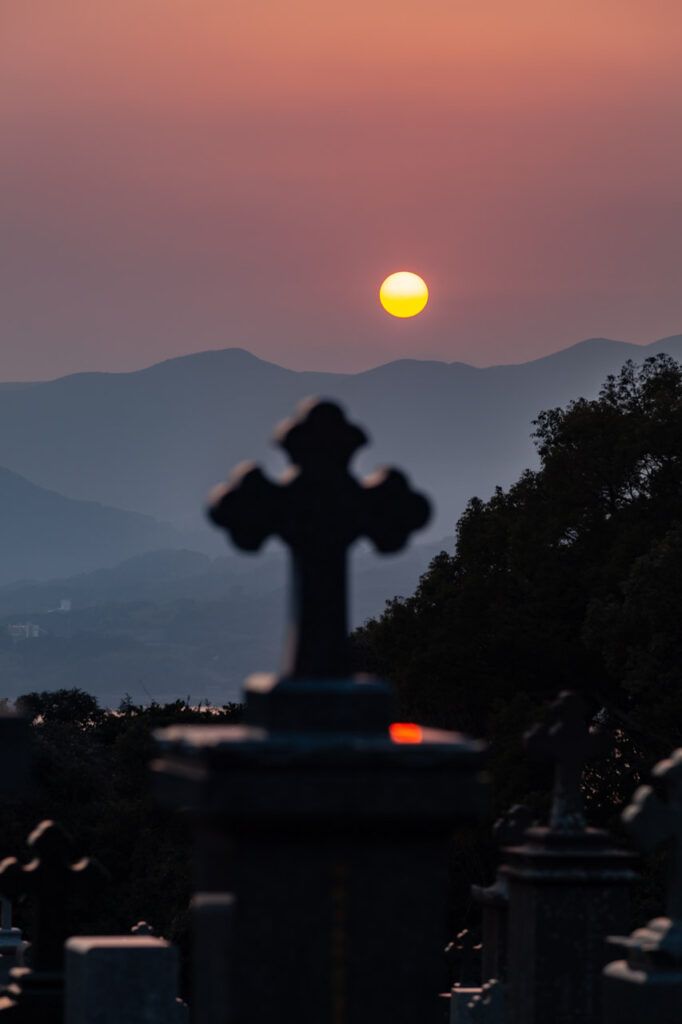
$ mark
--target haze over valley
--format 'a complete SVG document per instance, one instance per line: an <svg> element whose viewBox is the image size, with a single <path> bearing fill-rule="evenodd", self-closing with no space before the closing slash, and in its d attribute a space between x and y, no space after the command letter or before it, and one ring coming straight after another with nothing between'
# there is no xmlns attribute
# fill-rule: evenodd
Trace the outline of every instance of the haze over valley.
<svg viewBox="0 0 682 1024"><path fill-rule="evenodd" d="M359 374L294 372L233 348L176 358L133 373L80 373L50 382L0 386L0 659L5 697L34 689L80 686L114 707L126 691L139 701L190 696L218 703L237 698L244 674L277 668L285 598L283 557L273 541L260 558L234 554L202 514L206 494L237 462L253 458L275 475L287 463L269 442L270 428L308 394L340 399L351 419L366 428L372 439L353 465L361 476L381 464L396 464L434 501L434 517L422 540L400 555L381 559L361 545L354 558L352 620L355 625L380 612L386 599L411 592L431 559L443 546L452 550L455 525L470 496L489 497L496 485L509 486L524 468L537 465L531 422L541 409L596 395L607 374L617 372L628 357L638 362L661 351L682 359L682 334L644 347L596 338L532 362L479 369L462 363L399 360Z"/></svg>

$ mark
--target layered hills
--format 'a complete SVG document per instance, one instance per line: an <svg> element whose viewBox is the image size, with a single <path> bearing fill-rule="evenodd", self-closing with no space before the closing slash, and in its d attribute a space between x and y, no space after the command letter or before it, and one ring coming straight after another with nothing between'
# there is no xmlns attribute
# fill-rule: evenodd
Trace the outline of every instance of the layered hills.
<svg viewBox="0 0 682 1024"><path fill-rule="evenodd" d="M682 357L682 334L645 347L597 338L533 362L480 369L460 363L401 360L358 374L295 372L261 360L240 349L212 351L169 360L144 370L125 374L87 373L0 391L0 465L63 495L142 513L162 521L202 528L201 510L207 490L245 457L264 461L273 472L285 464L268 442L272 426L307 395L317 394L342 400L351 418L368 428L375 442L357 458L356 467L365 472L384 462L397 463L434 498L437 512L431 528L433 537L451 532L470 495L488 496L496 484L509 485L525 467L536 464L530 425L539 410L596 393L607 373L616 372L628 357L639 361L659 351Z"/></svg>
<svg viewBox="0 0 682 1024"><path fill-rule="evenodd" d="M109 566L151 549L176 545L181 541L182 533L170 525L159 523L149 516L104 505L98 502L73 499L30 482L20 475L5 468L0 468L0 584L18 580L42 579Z"/></svg>
<svg viewBox="0 0 682 1024"><path fill-rule="evenodd" d="M216 703L238 698L241 679L251 671L276 669L283 626L286 563L273 541L259 557L235 555L203 517L204 495L238 462L251 457L275 474L286 462L269 442L270 429L304 397L313 393L342 401L351 419L367 428L376 441L355 459L355 470L362 474L385 462L399 466L433 499L436 511L429 530L405 553L385 559L360 546L353 556L352 622L380 613L385 599L411 592L432 556L443 546L452 550L454 527L470 496L488 497L496 485L507 486L538 461L530 434L538 411L597 394L604 380L629 358L639 362L662 351L682 360L682 334L644 347L595 338L534 362L480 369L459 363L400 360L360 374L298 373L261 360L240 349L213 351L167 361L138 372L119 374L78 374L51 381L0 386L0 656L1 698L36 689L80 686L114 707L126 691L136 700L205 697ZM33 623L40 638L21 641L21 623Z"/></svg>

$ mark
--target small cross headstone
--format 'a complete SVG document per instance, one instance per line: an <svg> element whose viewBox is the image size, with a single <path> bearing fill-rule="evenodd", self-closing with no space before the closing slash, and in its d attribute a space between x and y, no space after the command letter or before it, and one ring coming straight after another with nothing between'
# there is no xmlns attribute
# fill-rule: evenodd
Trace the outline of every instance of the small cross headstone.
<svg viewBox="0 0 682 1024"><path fill-rule="evenodd" d="M72 929L66 913L68 901L72 894L92 892L100 886L106 876L104 870L96 861L86 858L72 863L70 838L59 824L46 819L30 834L27 845L34 859L23 865L14 856L0 862L0 893L10 900L26 895L32 903L31 968L14 968L10 974L14 982L8 991L11 1001L25 1007L36 998L40 1007L25 1010L27 1020L32 1019L31 1014L39 1015L45 1023L61 1020L62 1002L64 943Z"/></svg>
<svg viewBox="0 0 682 1024"><path fill-rule="evenodd" d="M642 1021L654 1021L658 1024L678 1024L682 1018L682 749L678 749L667 759L657 764L652 773L652 784L638 788L622 817L640 849L650 851L663 844L670 845L670 873L666 916L656 918L627 937L613 937L611 942L625 950L627 958L610 962L604 970L605 1024L638 1024Z"/></svg>
<svg viewBox="0 0 682 1024"><path fill-rule="evenodd" d="M368 441L364 431L348 422L341 408L333 402L313 399L301 403L294 418L283 422L275 433L275 441L287 453L293 464L278 483L272 483L252 463L241 464L226 485L213 490L208 513L215 524L229 532L237 547L255 552L270 535L279 536L290 549L293 563L290 640L282 676L321 681L347 677L350 668L347 640L347 550L359 538L368 537L380 552L395 552L404 546L410 533L427 523L430 507L425 497L411 490L403 474L394 469L383 470L360 482L347 471L353 453Z"/></svg>
<svg viewBox="0 0 682 1024"><path fill-rule="evenodd" d="M29 863L21 865L15 857L7 858L0 863L0 891L6 898L29 897L34 905L34 923L31 937L33 967L37 970L54 970L61 966L63 955L63 943L68 933L69 924L65 917L66 903L72 893L89 892L100 885L105 875L103 868L94 860L85 857L74 863L71 858L71 840L65 830L57 823L46 819L30 835L27 844L34 857Z"/></svg>
<svg viewBox="0 0 682 1024"><path fill-rule="evenodd" d="M550 1019L560 1024L601 1024L601 970L607 958L606 937L623 926L629 914L629 887L633 879L631 855L614 847L607 832L587 827L581 791L583 764L607 749L608 737L589 728L585 706L578 695L563 691L552 707L549 724L537 726L526 735L526 745L531 756L554 761L554 785L549 827L528 827L521 845L507 846L500 871L508 880L508 967L506 989L509 1024L543 1024Z"/></svg>
<svg viewBox="0 0 682 1024"><path fill-rule="evenodd" d="M632 833L639 848L647 852L666 842L670 845L670 866L667 905L667 916L673 921L679 922L682 929L682 749L678 749L667 759L657 764L653 771L653 784L640 787L636 792L631 803L623 814L623 821Z"/></svg>
<svg viewBox="0 0 682 1024"><path fill-rule="evenodd" d="M572 834L584 832L587 826L581 789L581 780L584 763L605 753L609 740L603 733L589 728L586 719L586 709L581 697L570 691L563 691L552 706L553 722L549 725L537 725L525 735L526 748L531 757L553 760L555 764L555 778L549 824L550 832L557 834Z"/></svg>

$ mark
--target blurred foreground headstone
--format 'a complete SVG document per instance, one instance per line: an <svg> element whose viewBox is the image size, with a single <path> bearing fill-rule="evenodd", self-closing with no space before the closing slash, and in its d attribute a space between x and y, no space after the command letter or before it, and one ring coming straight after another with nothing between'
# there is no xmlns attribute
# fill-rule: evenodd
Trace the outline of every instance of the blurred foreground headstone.
<svg viewBox="0 0 682 1024"><path fill-rule="evenodd" d="M444 957L447 897L446 840L456 822L479 815L485 804L481 745L458 734L396 723L391 688L378 679L349 676L347 643L346 564L348 546L361 537L369 537L380 551L396 551L428 518L428 504L395 469L360 482L348 473L349 459L366 438L332 402L312 402L278 430L277 441L292 458L292 467L279 483L271 483L253 466L242 466L228 485L214 493L210 516L243 548L255 551L269 535L279 536L292 552L290 642L281 676L258 676L247 681L245 726L177 726L156 734L161 756L153 765L156 791L163 802L188 811L194 823L197 853L196 878L200 893L232 893L234 904L210 956L195 958L194 996L203 1007L202 1024L264 1024L275 1019L283 1024L378 1024L429 1024L440 1020L447 979ZM204 927L216 910L195 907L196 941L206 951L213 940ZM226 987L215 985L216 962L222 965ZM227 989L230 1006L220 1003Z"/></svg>

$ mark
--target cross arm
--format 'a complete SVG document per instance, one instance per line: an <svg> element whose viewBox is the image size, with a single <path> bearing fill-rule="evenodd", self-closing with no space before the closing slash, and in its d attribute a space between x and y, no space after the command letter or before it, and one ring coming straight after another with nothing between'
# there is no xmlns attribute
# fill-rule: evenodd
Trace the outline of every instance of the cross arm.
<svg viewBox="0 0 682 1024"><path fill-rule="evenodd" d="M277 512L280 498L279 488L268 480L259 468L252 463L246 462L236 467L227 483L214 488L208 498L208 513L211 520L230 534L236 546L246 551L257 551L268 537L276 531L278 520Z"/></svg>
<svg viewBox="0 0 682 1024"><path fill-rule="evenodd" d="M425 496L412 490L405 475L394 468L386 468L376 472L361 482L364 493L364 514L362 518L362 531L375 545L379 551L386 553L398 551L405 545L410 534L427 524L430 514L430 505Z"/></svg>

